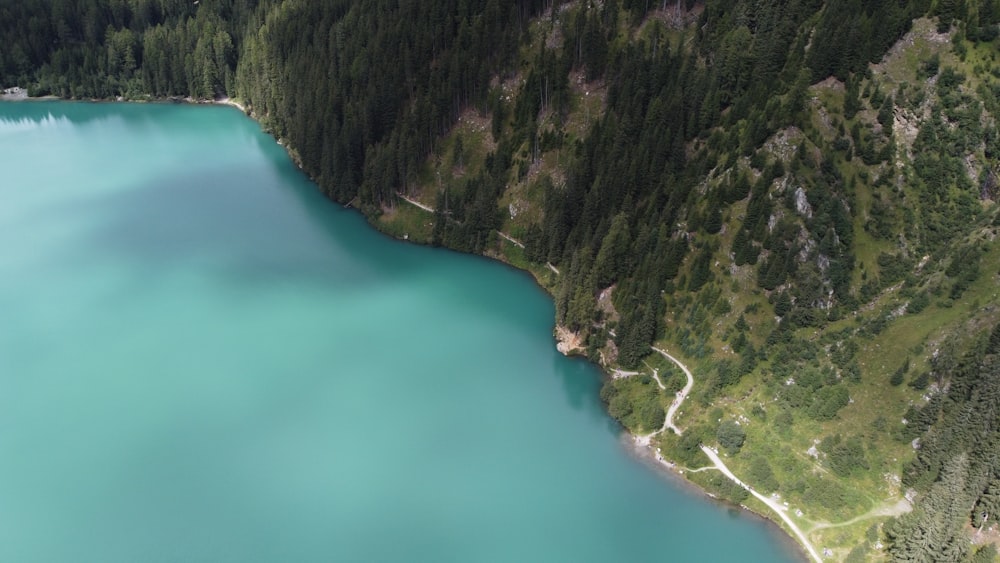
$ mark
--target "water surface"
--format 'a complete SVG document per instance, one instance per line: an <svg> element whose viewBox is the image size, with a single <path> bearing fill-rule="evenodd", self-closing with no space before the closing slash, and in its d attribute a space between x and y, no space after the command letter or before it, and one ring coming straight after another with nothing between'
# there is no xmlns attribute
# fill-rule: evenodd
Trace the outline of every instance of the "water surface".
<svg viewBox="0 0 1000 563"><path fill-rule="evenodd" d="M552 345L552 302L524 274L478 258L399 243L376 234L356 213L327 202L258 126L232 108L39 102L0 105L0 461L0 560L49 562L508 561L791 561L797 558L774 530L668 482L628 456L597 398L601 375L590 364L561 357Z"/></svg>

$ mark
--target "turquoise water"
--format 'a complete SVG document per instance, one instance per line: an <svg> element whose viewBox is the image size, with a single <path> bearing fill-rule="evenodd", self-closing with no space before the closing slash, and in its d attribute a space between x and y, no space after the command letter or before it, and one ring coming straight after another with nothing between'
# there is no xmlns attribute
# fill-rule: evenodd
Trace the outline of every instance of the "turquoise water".
<svg viewBox="0 0 1000 563"><path fill-rule="evenodd" d="M525 275L483 259L395 242L375 233L356 213L326 201L257 125L232 108L39 102L0 105L0 536L0 561L50 562L456 561L792 561L800 558L769 525L708 501L664 479L626 453L617 429L598 403L600 375L592 365L557 354L551 336L553 304Z"/></svg>

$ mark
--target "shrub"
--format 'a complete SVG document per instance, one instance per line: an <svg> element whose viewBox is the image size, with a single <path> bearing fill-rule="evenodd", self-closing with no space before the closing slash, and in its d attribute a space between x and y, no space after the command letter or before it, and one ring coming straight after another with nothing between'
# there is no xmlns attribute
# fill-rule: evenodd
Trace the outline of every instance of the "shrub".
<svg viewBox="0 0 1000 563"><path fill-rule="evenodd" d="M730 420L725 420L719 426L717 432L717 438L720 444L730 455L734 455L739 452L745 441L746 434L742 427L737 422Z"/></svg>

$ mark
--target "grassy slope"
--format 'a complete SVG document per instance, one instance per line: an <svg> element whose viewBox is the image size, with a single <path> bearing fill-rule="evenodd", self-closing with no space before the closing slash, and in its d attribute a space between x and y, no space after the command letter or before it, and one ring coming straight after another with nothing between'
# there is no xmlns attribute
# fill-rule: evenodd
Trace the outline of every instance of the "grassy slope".
<svg viewBox="0 0 1000 563"><path fill-rule="evenodd" d="M693 395L678 415L679 426L714 428L720 419L738 419L748 434L742 451L726 459L733 471L754 486L754 458L765 457L778 484L777 494L787 501L795 517L817 547L832 549L836 559L846 558L851 548L871 559L882 560L876 527L901 507L899 475L902 464L913 455L911 445L895 438L908 405L925 403L928 392L886 384L893 371L910 358L910 377L926 368L928 358L949 335L998 317L994 307L982 307L998 301L996 272L1000 269L1000 245L992 243L997 229L982 226L968 235L987 244L978 280L956 301L936 295L922 312L891 319L884 330L869 338L851 333L885 311L897 309L907 301L897 285L886 289L858 311L821 329L801 329L795 337L815 344L821 353L813 363L817 369L829 365L829 346L847 338L859 344L856 358L862 369L861 382L849 384L851 403L832 421L818 422L795 414L793 425L775 424L781 409L775 395L776 383L767 381L768 361L708 404L698 400L699 387L721 359L737 357L727 348L736 319L742 314L751 327L750 340L759 350L776 323L767 295L757 285L753 267L732 268L722 256L712 268L719 297L711 304L706 345L711 353L702 358L684 358L698 377ZM558 187L573 144L586 134L590 120L603 110L605 90L601 83L587 83L579 76L572 76L572 108L561 128L567 139L562 148L543 153L522 178L513 176L500 203L506 212L503 231L519 239L528 225L542 219L538 178L546 173ZM934 53L940 54L942 63L964 70L974 86L994 57L990 49L971 49L963 62L955 54L947 38L935 34L933 21L918 21L913 30L873 71L871 80L881 84L884 92L894 92L900 83L933 98L933 86L917 79L918 67ZM414 193L422 203L433 206L441 188L479 170L494 144L490 131L490 117L470 110L427 160ZM845 178L858 180L854 197L856 267L853 286L861 285L863 273L878 274L877 255L896 251L896 243L871 236L864 225L876 195L864 177L887 172L888 165L867 167L857 159L836 161ZM810 130L789 132L793 145L803 138L814 151L831 143L838 134L834 123L875 123L876 108L864 108L851 122L843 120L843 84L825 82L812 87ZM837 435L861 438L869 467L845 477L835 475L824 455L806 453L825 437ZM433 215L403 201L382 215L378 225L389 233L423 243L429 242ZM683 376L655 355L648 357L640 371L660 370L669 392L650 396L647 385L623 380L616 383L622 392L641 395L667 408L674 389L683 385ZM683 357L675 340L678 330L691 325L692 295L668 295L667 337L661 344ZM556 275L544 266L527 262L520 247L500 238L490 255L533 272L543 286L552 288ZM740 201L727 212L719 248L728 249L746 203ZM532 26L532 42L524 48L523 66L542 41L556 41L543 17ZM931 261L912 273L931 288L947 264ZM721 495L716 471L688 473L691 480ZM521 83L519 74L500 82L506 95L516 96ZM658 445L667 453L677 448L677 437L665 434ZM464 149L462 163L454 162L454 145L459 138ZM691 468L709 464L700 453L686 463ZM515 155L514 170L527 156L527 146ZM550 116L542 116L542 127L560 127ZM904 147L899 150L900 170L908 166ZM766 516L768 511L751 499L747 505ZM632 431L650 431L637 421ZM678 43L683 31L673 31L673 40ZM904 186L903 197L917 198ZM737 164L747 171L746 158Z"/></svg>
<svg viewBox="0 0 1000 563"><path fill-rule="evenodd" d="M727 416L747 420L747 444L739 455L733 457L731 466L738 475L750 475L749 463L755 455L767 455L781 486L804 478L809 484L829 480L839 488L843 505L835 508L806 492L782 491L792 508L801 508L805 516L799 519L805 529L816 528L823 523L852 522L845 525L816 530L810 536L817 546L832 547L837 558L845 558L852 546L872 546L866 557L880 559L870 527L885 520L901 497L899 474L902 463L913 455L911 445L892 438L908 405L925 403L929 392L886 385L892 373L909 357L912 375L927 368L927 361L947 336L997 320L995 306L982 307L997 302L997 275L1000 258L1000 245L995 244L996 228L982 227L973 229L966 238L983 241L988 250L981 260L980 277L959 299L932 298L932 304L918 314L906 314L889 322L886 329L872 338L854 338L859 346L857 357L863 372L862 380L850 387L851 404L841 410L835 420L821 423L797 417L790 429L781 430L749 416L750 407L775 402L755 380L745 381L726 394L734 399L718 401ZM951 65L968 74L972 86L982 77L974 69L983 58L992 56L991 49L972 49L964 62L956 56L947 40L935 34L933 22L922 20L882 64L873 66L873 80L882 84L883 91L892 92L903 82L932 96L933 89L917 80L917 67L933 53L940 53L942 66ZM805 453L818 439L836 434L862 437L870 468L843 479L829 472L822 453L816 460ZM820 331L804 329L797 335L808 340L823 341L824 335L856 326L882 311L895 309L906 302L897 285L887 289L859 312ZM855 226L857 259L867 272L878 272L876 258L879 253L896 251L896 243L874 239L863 228L863 214L859 214ZM817 85L812 90L814 97L814 123L821 134L831 135L818 124L822 113L842 120L843 89ZM942 276L938 272L946 265L932 262L914 273L929 286ZM866 211L870 208L873 197L870 185L859 183L855 203ZM861 175L864 167L857 160L840 164L846 177ZM861 111L855 119L874 121L874 110ZM907 197L916 198L906 187L902 188ZM901 168L909 164L906 158L900 157Z"/></svg>

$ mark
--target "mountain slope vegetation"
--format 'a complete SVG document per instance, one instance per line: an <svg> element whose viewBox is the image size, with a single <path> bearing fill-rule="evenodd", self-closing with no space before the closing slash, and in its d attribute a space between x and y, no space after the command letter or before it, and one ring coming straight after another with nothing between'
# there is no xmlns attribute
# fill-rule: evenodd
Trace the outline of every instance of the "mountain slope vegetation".
<svg viewBox="0 0 1000 563"><path fill-rule="evenodd" d="M44 0L30 3L0 0L0 83L67 98L235 97L279 139L331 199L356 206L387 232L408 239L493 256L532 271L555 297L558 324L590 359L638 375L609 380L601 394L613 415L634 433L658 429L671 397L652 382L655 372L671 393L684 385L684 376L649 348L657 342L696 366L699 379L679 418L684 435L662 434L654 446L683 469L709 465L698 444L721 445L733 470L758 490L781 496L815 544L839 560L945 561L992 560L1000 535L993 527L1000 510L1000 390L997 386L999 245L1000 69L997 62L1000 3L995 0L785 0L576 1L254 0ZM744 493L711 471L686 474L711 492L754 507ZM913 510L892 510L905 495Z"/></svg>

